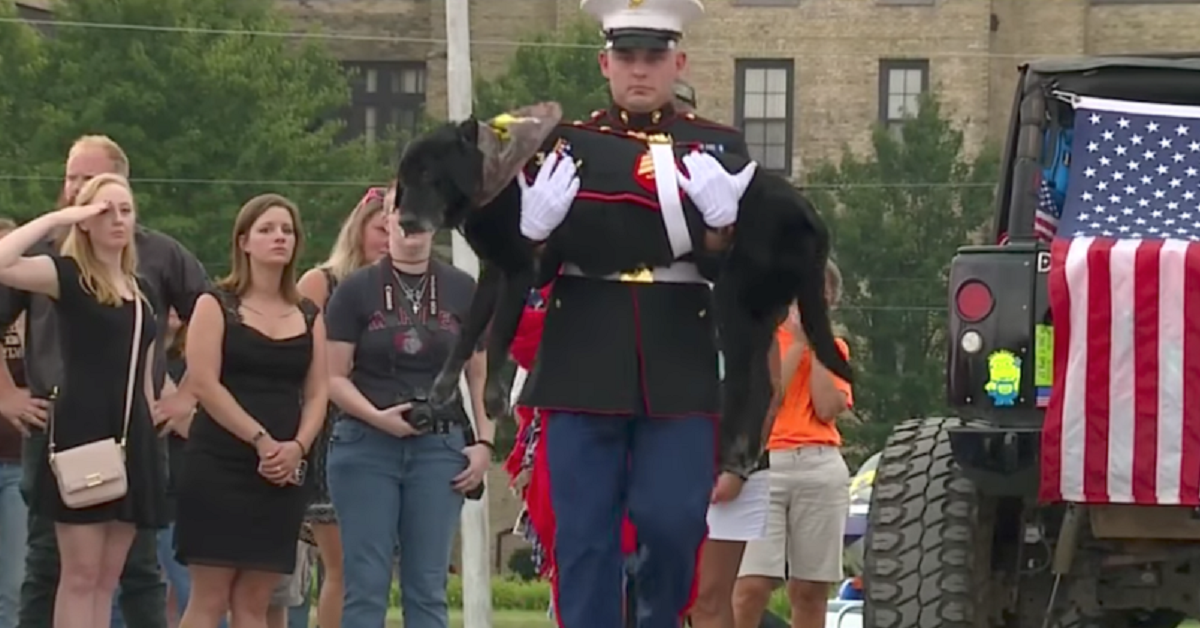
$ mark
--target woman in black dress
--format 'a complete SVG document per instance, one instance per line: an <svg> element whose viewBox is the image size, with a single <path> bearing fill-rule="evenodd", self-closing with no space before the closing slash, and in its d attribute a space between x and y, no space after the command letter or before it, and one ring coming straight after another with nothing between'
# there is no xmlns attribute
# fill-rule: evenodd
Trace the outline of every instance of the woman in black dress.
<svg viewBox="0 0 1200 628"><path fill-rule="evenodd" d="M370 187L344 222L327 260L304 274L298 282L299 292L323 309L338 283L352 272L376 262L388 253L388 235L383 202L387 189L382 187ZM329 495L325 469L329 438L336 415L332 407L321 435L314 447L310 459L310 472L314 485L314 494L304 519L311 529L313 542L319 550L323 576L321 580L317 608L317 624L322 628L340 628L344 593L343 556L336 515Z"/></svg>
<svg viewBox="0 0 1200 628"><path fill-rule="evenodd" d="M166 524L164 469L157 451L155 427L151 413L153 388L150 376L156 328L144 285L137 277L135 245L136 211L129 183L119 175L103 174L86 183L76 197L77 205L46 214L25 224L0 241L0 282L21 290L48 295L55 301L55 312L61 327L64 374L48 429L50 446L59 452L110 438L124 445L128 488L122 498L81 509L65 506L47 457L35 480L33 509L54 521L62 571L56 594L53 625L57 628L109 628L112 600L137 528L154 529ZM66 230L59 255L22 257L22 253L35 244ZM142 314L138 345L134 351L135 325L139 306Z"/></svg>
<svg viewBox="0 0 1200 628"><path fill-rule="evenodd" d="M250 199L240 210L233 229L232 273L198 300L187 332L186 355L188 376L185 385L196 396L202 409L192 423L177 491L176 558L190 568L192 592L180 626L184 628L215 628L228 611L234 625L265 625L272 593L282 576L294 572L298 537L308 498L304 460L322 428L327 401L327 377L324 324L314 303L298 295L295 279L295 264L303 234L296 206L279 195L267 194Z"/></svg>

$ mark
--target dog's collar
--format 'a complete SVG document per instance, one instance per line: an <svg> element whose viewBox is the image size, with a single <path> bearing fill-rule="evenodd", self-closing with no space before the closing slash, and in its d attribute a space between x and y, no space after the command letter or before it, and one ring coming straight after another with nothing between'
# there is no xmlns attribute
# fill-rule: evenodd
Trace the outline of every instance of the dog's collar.
<svg viewBox="0 0 1200 628"><path fill-rule="evenodd" d="M613 104L609 109L608 114L610 118L624 129L633 130L647 130L659 126L676 115L675 108L670 104L649 113L635 113Z"/></svg>

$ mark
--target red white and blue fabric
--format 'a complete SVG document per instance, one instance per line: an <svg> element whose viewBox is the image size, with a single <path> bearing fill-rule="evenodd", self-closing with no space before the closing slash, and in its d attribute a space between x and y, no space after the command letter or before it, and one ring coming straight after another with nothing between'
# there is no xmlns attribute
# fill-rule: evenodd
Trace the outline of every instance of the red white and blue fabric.
<svg viewBox="0 0 1200 628"><path fill-rule="evenodd" d="M1041 493L1042 500L1105 504L1200 505L1200 243L1200 108L1078 97L1070 178L1062 218L1052 245L1048 288L1054 328L1054 384L1043 430Z"/></svg>

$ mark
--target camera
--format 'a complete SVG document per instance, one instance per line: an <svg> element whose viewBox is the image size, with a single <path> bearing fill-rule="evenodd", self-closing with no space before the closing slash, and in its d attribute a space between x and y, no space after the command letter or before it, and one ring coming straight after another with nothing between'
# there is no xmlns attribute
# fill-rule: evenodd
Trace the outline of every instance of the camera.
<svg viewBox="0 0 1200 628"><path fill-rule="evenodd" d="M423 433L431 431L434 426L434 410L432 406L428 401L427 397L421 396L407 400L411 407L405 415L405 420L417 431Z"/></svg>

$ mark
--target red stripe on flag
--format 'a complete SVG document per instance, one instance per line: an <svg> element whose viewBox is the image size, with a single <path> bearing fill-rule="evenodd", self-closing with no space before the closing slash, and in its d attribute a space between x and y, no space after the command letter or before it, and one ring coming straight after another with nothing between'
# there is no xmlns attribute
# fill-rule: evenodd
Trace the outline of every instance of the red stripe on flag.
<svg viewBox="0 0 1200 628"><path fill-rule="evenodd" d="M1185 332L1180 346L1183 353L1182 394L1183 425L1182 430L1180 499L1183 504L1196 505L1200 499L1200 246L1191 243L1186 250L1184 272L1184 304L1183 321ZM1175 339L1167 339L1168 342L1179 342Z"/></svg>
<svg viewBox="0 0 1200 628"><path fill-rule="evenodd" d="M1112 316L1111 271L1111 251L1116 241L1098 238L1092 242L1087 253L1088 281L1086 345L1086 372L1087 392L1084 405L1086 417L1084 467L1084 498L1089 503L1108 503L1108 449L1110 417L1110 378Z"/></svg>
<svg viewBox="0 0 1200 628"><path fill-rule="evenodd" d="M1046 413L1042 433L1040 499L1044 502L1062 501L1062 438L1065 377L1071 330L1069 315L1070 309L1070 296L1066 277L1065 264L1071 241L1056 238L1051 244L1051 262L1048 280L1048 295L1054 333L1053 358L1053 385L1051 397Z"/></svg>
<svg viewBox="0 0 1200 628"><path fill-rule="evenodd" d="M1135 503L1150 504L1157 502L1157 494L1159 375L1160 256L1164 240L1146 240L1137 247L1134 263L1134 301L1132 305L1134 317L1133 339L1134 345L1134 434L1132 476L1132 492ZM1128 385L1121 382L1113 382L1116 386Z"/></svg>

